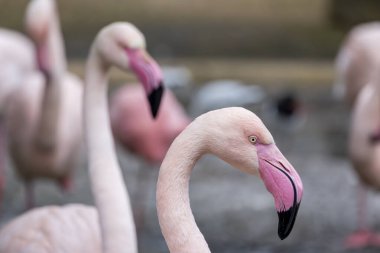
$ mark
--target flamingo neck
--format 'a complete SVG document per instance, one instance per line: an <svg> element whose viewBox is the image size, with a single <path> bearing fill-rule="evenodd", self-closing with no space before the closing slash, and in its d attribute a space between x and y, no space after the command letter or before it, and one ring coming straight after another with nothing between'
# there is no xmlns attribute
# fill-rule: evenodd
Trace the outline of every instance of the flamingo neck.
<svg viewBox="0 0 380 253"><path fill-rule="evenodd" d="M50 69L49 70L49 78L47 78L44 86L42 98L40 106L41 110L40 118L36 129L35 142L36 146L46 151L54 151L57 144L57 130L60 123L61 97L67 65L65 56L65 52L62 35L60 28L58 17L55 14L55 19L51 21L48 36L46 42L42 46L46 53L45 57Z"/></svg>
<svg viewBox="0 0 380 253"><path fill-rule="evenodd" d="M175 253L211 253L204 237L197 226L190 207L189 194L189 182L191 173L194 166L197 161L204 153L201 135L196 123L192 122L175 140L171 146L161 166L157 186L157 209L160 226L165 239L169 248L170 252Z"/></svg>
<svg viewBox="0 0 380 253"><path fill-rule="evenodd" d="M115 151L114 143L110 127L108 110L107 93L107 77L106 75L108 68L102 64L102 60L96 51L92 48L87 64L86 69L84 93L84 119L86 139L91 185L96 205L98 211L102 237L103 252L108 253L115 253L126 252L137 253L137 243L134 222L130 202L118 163Z"/></svg>

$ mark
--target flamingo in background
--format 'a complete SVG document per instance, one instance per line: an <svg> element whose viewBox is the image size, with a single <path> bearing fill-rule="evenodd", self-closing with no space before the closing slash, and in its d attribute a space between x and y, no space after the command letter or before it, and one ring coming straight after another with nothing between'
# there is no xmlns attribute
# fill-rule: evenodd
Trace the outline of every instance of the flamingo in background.
<svg viewBox="0 0 380 253"><path fill-rule="evenodd" d="M367 199L366 192L363 188L364 185L376 190L380 190L380 144L379 140L380 118L380 57L379 60L379 67L372 69L373 75L370 82L365 85L361 90L358 95L355 103L353 109L349 134L349 153L352 164L362 184L359 189L358 210L358 228L356 232L349 236L346 240L346 246L354 248L367 246L369 245L380 246L380 235L371 231L368 226L366 218L367 208Z"/></svg>
<svg viewBox="0 0 380 253"><path fill-rule="evenodd" d="M5 124L3 117L5 112L5 107L7 106L7 102L10 96L20 82L22 77L27 73L34 70L35 66L33 46L30 40L21 34L17 32L6 29L0 28L0 204L4 187L5 178L4 173L6 148L5 150L6 142L6 138L4 126Z"/></svg>
<svg viewBox="0 0 380 253"><path fill-rule="evenodd" d="M112 130L115 137L124 148L132 151L140 155L146 160L152 163L161 163L172 142L183 129L190 123L190 119L186 114L183 108L169 89L164 95L161 103L160 112L155 120L152 119L148 103L145 102L145 97L143 88L138 85L125 85L116 90L111 97L110 102L110 117Z"/></svg>
<svg viewBox="0 0 380 253"><path fill-rule="evenodd" d="M189 183L191 171L202 155L209 153L216 155L234 167L246 173L260 176L269 192L273 195L276 209L279 215L278 236L284 240L290 233L294 224L303 193L303 188L301 180L295 169L281 153L275 144L272 136L262 122L254 113L239 107L231 107L205 113L193 121L173 142L161 166L157 186L157 209L160 226L170 252L187 252L210 253L208 245L196 224L190 207L189 194Z"/></svg>
<svg viewBox="0 0 380 253"><path fill-rule="evenodd" d="M380 236L370 230L366 221L367 205L367 193L364 188L368 186L376 189L380 189L380 164L378 159L379 155L380 127L380 102L379 97L380 81L380 77L378 73L380 70L380 48L379 44L380 38L380 22L373 22L359 25L352 29L344 43L338 55L336 63L336 82L334 86L334 90L335 94L345 97L347 103L352 109L352 114L349 135L349 155L354 169L358 174L360 181L358 188L358 211L357 216L358 226L357 231L346 238L346 246L353 248L371 245L380 246Z"/></svg>
<svg viewBox="0 0 380 253"><path fill-rule="evenodd" d="M373 62L373 58L380 57L379 43L380 39L380 22L372 22L359 25L352 29L343 44L338 54L335 65L336 72L335 81L333 88L334 95L339 98L344 98L350 107L352 107L361 88L369 82L372 74L372 70L377 62Z"/></svg>
<svg viewBox="0 0 380 253"><path fill-rule="evenodd" d="M81 109L82 101L82 87L81 82L76 76L69 74L66 70L67 66L58 16L54 0L32 0L27 7L26 18L26 28L36 46L36 55L39 71L26 73L23 79L12 94L7 107L6 116L10 154L12 158L18 173L26 185L27 207L34 206L32 181L38 178L48 178L56 180L65 189L70 188L70 177L73 169L79 161L82 133Z"/></svg>
<svg viewBox="0 0 380 253"><path fill-rule="evenodd" d="M86 139L91 185L95 200L96 208L78 204L61 207L47 207L31 210L8 224L0 232L0 252L11 253L26 252L69 252L118 253L124 252L137 253L137 244L133 219L132 217L128 194L125 187L117 160L110 126L107 102L107 72L112 65L126 71L130 68L138 77L143 85L149 101L153 118L157 115L163 90L161 72L159 66L147 53L145 49L145 38L132 24L119 22L110 25L102 29L98 34L91 48L86 67L84 98L84 115Z"/></svg>
<svg viewBox="0 0 380 253"><path fill-rule="evenodd" d="M125 85L117 89L112 95L110 101L110 117L113 134L122 147L135 153L141 156L147 161L152 164L157 164L161 163L172 142L177 136L190 122L189 118L186 114L183 108L171 91L167 90L163 96L160 108L160 112L155 120L152 119L148 103L145 100L145 93L141 85ZM138 170L137 182L140 186L136 191L134 210L136 224L138 233L144 224L144 213L147 196L149 192L149 187L142 186L142 181L149 177L147 168L144 166Z"/></svg>

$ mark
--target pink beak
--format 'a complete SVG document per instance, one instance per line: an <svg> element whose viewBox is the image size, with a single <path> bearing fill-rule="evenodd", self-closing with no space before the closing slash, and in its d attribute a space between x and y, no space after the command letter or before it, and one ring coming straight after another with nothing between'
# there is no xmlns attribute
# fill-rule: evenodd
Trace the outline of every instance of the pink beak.
<svg viewBox="0 0 380 253"><path fill-rule="evenodd" d="M149 56L145 50L141 49L134 49L126 48L127 53L129 57L131 70L136 74L139 80L143 86L148 98L150 104L151 112L154 119L157 116L161 100L164 89L162 82L162 74L161 70L159 66L153 58Z"/></svg>
<svg viewBox="0 0 380 253"><path fill-rule="evenodd" d="M275 206L279 216L278 235L283 241L290 233L294 224L303 193L303 187L302 182L297 172L282 154L275 144L264 145L262 144L257 144L257 151L259 159L259 169L260 175L268 191L273 195L275 202Z"/></svg>

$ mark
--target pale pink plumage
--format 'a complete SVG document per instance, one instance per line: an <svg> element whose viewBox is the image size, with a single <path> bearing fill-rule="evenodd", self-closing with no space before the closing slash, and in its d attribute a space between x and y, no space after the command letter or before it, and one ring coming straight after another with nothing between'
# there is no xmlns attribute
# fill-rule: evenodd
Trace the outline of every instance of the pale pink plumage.
<svg viewBox="0 0 380 253"><path fill-rule="evenodd" d="M64 253L68 252L73 253L89 252L94 253L101 253L100 232L98 222L98 215L95 208L79 204L72 204L61 207L57 206L50 206L34 209L20 216L2 228L0 235L0 252L5 253L19 253L23 252L34 253Z"/></svg>
<svg viewBox="0 0 380 253"><path fill-rule="evenodd" d="M27 73L34 70L36 65L34 59L34 51L32 42L22 34L11 30L0 28L0 113L4 113L4 108L7 99L20 82L21 78Z"/></svg>
<svg viewBox="0 0 380 253"><path fill-rule="evenodd" d="M126 85L117 89L113 94L110 101L110 117L112 130L115 137L123 147L136 153L152 163L158 163L162 161L169 147L178 134L189 124L190 120L187 116L182 107L169 89L163 96L158 115L156 119L152 119L151 114L144 90L140 85Z"/></svg>
<svg viewBox="0 0 380 253"><path fill-rule="evenodd" d="M129 59L124 47L132 47L137 50L145 51L145 39L139 30L129 23L113 23L102 29L97 36L91 48L86 67L84 99L84 118L89 169L92 190L95 200L96 208L79 205L71 205L63 207L46 207L30 211L6 225L0 232L0 253L17 253L26 252L30 253L59 252L82 253L86 252L121 253L137 253L137 244L135 230L128 194L125 187L115 153L114 146L109 120L107 97L107 72L111 66L116 66L125 71L129 69ZM158 84L161 80L153 76L150 81ZM159 97L153 104L158 109L160 101ZM73 126L67 126L69 130L73 130Z"/></svg>
<svg viewBox="0 0 380 253"><path fill-rule="evenodd" d="M6 165L5 161L6 151L6 137L3 118L9 99L11 95L20 83L24 75L34 70L35 66L33 48L31 41L23 35L17 32L6 29L0 28L0 204L5 181L4 168Z"/></svg>
<svg viewBox="0 0 380 253"><path fill-rule="evenodd" d="M55 2L51 0L32 0L28 6L26 18L27 30L35 41L37 54L42 48L45 53L44 58L46 62L44 66L39 66L43 72L37 71L24 74L20 83L11 95L6 112L6 116L10 154L14 162L18 174L27 185L27 205L33 205L31 184L33 180L40 178L54 179L64 187L68 187L68 181L73 169L78 161L81 147L82 123L81 109L82 103L82 87L80 79L66 72L66 63L62 38Z"/></svg>
<svg viewBox="0 0 380 253"><path fill-rule="evenodd" d="M301 180L296 171L276 147L273 138L268 130L257 116L246 109L236 107L234 108L226 108L205 113L196 119L175 139L162 163L157 184L157 211L161 229L170 251L174 253L188 253L192 252L203 253L210 253L208 246L196 223L190 207L189 192L189 183L191 172L195 164L202 155L209 153L216 155L236 168L248 174L260 175L267 189L274 197L276 209L279 214L279 228L278 233L281 239L287 237L292 229L303 193L303 188Z"/></svg>
<svg viewBox="0 0 380 253"><path fill-rule="evenodd" d="M360 89L370 81L372 73L372 69L379 64L378 59L380 59L380 48L379 44L380 38L380 22L372 22L359 25L353 28L345 40L340 50L336 60L335 67L336 72L334 88L334 93L339 97L343 97L350 106L353 106Z"/></svg>
<svg viewBox="0 0 380 253"><path fill-rule="evenodd" d="M379 143L380 137L380 50L380 22L364 23L357 26L350 32L339 53L336 66L337 78L337 82L334 88L337 91L341 90L348 103L352 108L352 114L349 135L349 154L353 167L359 178L360 182L366 186L376 189L380 189L380 147ZM362 185L359 185L358 204L358 224L357 231L348 237L346 241L347 246L352 247L365 247L371 244L380 245L380 236L370 231L366 221L367 205L366 201L367 197Z"/></svg>
<svg viewBox="0 0 380 253"><path fill-rule="evenodd" d="M377 78L373 78L369 83L362 88L357 97L353 109L349 134L349 154L354 169L360 180L358 199L358 212L357 231L348 237L346 241L346 245L351 248L357 248L371 246L380 247L380 234L371 231L366 219L368 210L367 205L367 192L362 187L368 187L376 190L380 190L380 144L379 140L380 118L380 75L376 73ZM374 71L378 71L378 69L371 69Z"/></svg>

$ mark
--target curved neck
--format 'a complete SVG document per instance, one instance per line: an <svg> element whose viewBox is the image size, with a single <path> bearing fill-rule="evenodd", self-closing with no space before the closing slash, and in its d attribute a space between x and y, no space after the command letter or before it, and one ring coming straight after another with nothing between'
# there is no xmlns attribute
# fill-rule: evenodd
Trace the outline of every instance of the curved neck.
<svg viewBox="0 0 380 253"><path fill-rule="evenodd" d="M50 62L52 69L52 75L61 75L65 73L67 69L67 63L66 58L64 41L60 24L59 17L57 10L54 10L53 19L49 27L48 37L47 39L48 61Z"/></svg>
<svg viewBox="0 0 380 253"><path fill-rule="evenodd" d="M110 127L108 110L107 95L107 68L102 63L102 61L96 51L92 49L86 67L84 98L84 118L89 167L91 185L99 215L103 246L104 253L137 252L137 243L133 218L129 198L116 157L114 143Z"/></svg>
<svg viewBox="0 0 380 253"><path fill-rule="evenodd" d="M57 129L59 124L61 104L61 97L67 65L66 61L62 35L57 14L56 14L49 27L49 31L46 43L42 46L46 52L47 61L49 65L49 76L46 80L43 91L42 99L40 104L41 112L36 131L35 140L36 147L48 151L53 151L56 147L57 135Z"/></svg>
<svg viewBox="0 0 380 253"><path fill-rule="evenodd" d="M204 152L202 142L197 133L197 124L194 122L186 128L179 137L177 137L171 146L161 166L157 186L157 209L160 226L165 239L171 253L210 253L207 243L196 224L195 220L190 207L189 194L189 185L190 175L196 162Z"/></svg>

